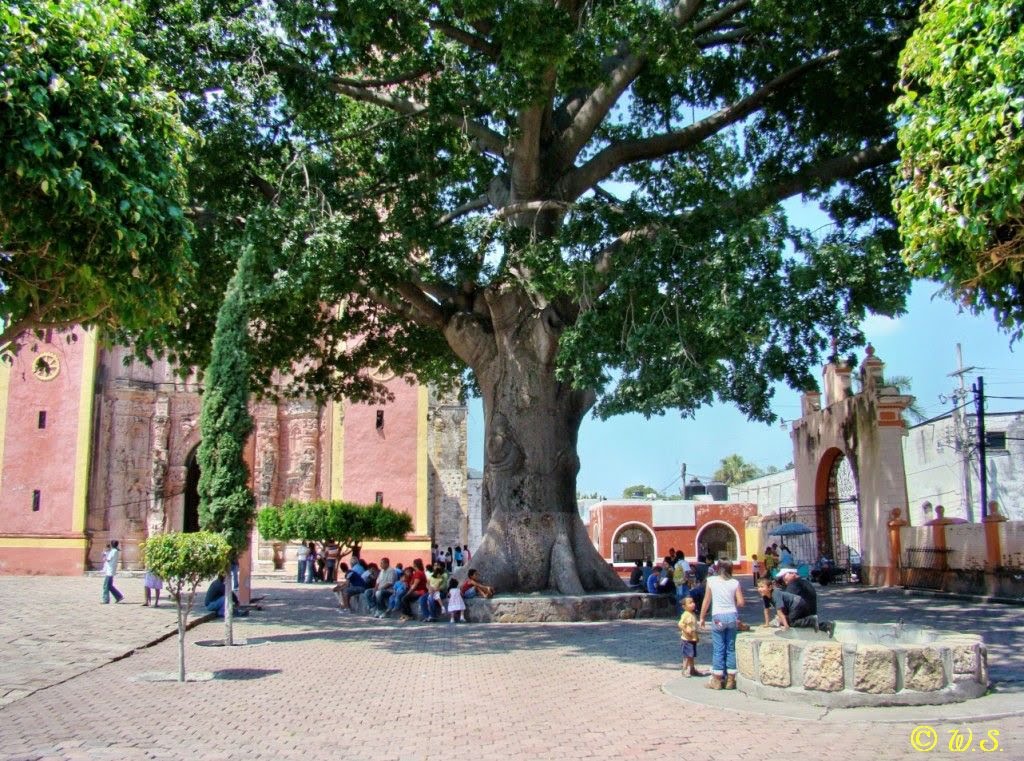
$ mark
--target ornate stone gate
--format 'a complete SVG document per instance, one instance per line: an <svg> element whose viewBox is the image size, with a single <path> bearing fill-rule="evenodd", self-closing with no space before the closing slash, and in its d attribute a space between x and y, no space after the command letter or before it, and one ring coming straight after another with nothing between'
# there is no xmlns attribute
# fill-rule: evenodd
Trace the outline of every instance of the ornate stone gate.
<svg viewBox="0 0 1024 761"><path fill-rule="evenodd" d="M792 433L798 504L814 507L814 527L818 550L844 567L855 553L861 556L863 578L874 584L884 584L889 558L887 521L893 507L907 512L907 494L902 442L906 427L902 412L912 403L913 397L900 394L897 388L884 384L883 364L869 344L866 357L859 369L860 391L853 392L851 367L837 360L826 365L824 372L824 401L820 392L805 392L802 401L803 417L794 423Z"/></svg>

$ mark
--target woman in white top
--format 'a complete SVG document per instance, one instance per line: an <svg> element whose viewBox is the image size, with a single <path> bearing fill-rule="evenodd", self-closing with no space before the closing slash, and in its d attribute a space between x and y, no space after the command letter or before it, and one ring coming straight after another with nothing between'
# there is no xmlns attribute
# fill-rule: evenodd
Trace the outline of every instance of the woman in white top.
<svg viewBox="0 0 1024 761"><path fill-rule="evenodd" d="M706 618L711 611L713 656L711 679L706 686L711 689L723 689L723 678L725 689L735 689L736 671L736 639L738 627L738 609L743 606L744 600L739 583L732 575L732 563L726 560L719 563L717 576L708 576L707 587L700 613L699 624L701 628L706 627Z"/></svg>

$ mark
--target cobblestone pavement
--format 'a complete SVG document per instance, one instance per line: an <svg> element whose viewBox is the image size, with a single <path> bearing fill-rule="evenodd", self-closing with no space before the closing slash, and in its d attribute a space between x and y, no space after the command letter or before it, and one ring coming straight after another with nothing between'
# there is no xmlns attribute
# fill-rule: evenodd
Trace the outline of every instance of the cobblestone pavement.
<svg viewBox="0 0 1024 761"><path fill-rule="evenodd" d="M143 607L144 593L141 578L116 577L115 586L126 596L122 604L101 604L102 577L0 576L0 663L0 706L109 663L176 632L176 608L164 596L159 608Z"/></svg>
<svg viewBox="0 0 1024 761"><path fill-rule="evenodd" d="M145 674L175 671L177 654L173 637L97 668L97 663L145 645L173 628L173 613L135 605L99 606L98 579L1 578L0 661L6 671L24 660L47 661L52 684L0 706L0 757L7 759L303 759L337 757L347 759L687 759L787 757L861 759L922 758L909 744L913 724L826 723L730 710L686 702L665 692L666 685L678 680L678 634L673 620L598 624L504 625L397 624L342 614L326 586L256 580L256 593L266 595L264 610L238 621L236 633L250 644L233 648L197 646L197 642L221 637L220 623L204 623L188 634L187 671L213 673L212 681L181 683L144 681ZM895 621L985 632L991 643L992 676L1009 684L1024 682L1024 667L1013 643L1024 641L1024 609L911 597L897 593L828 588L821 605L837 619ZM1013 717L973 725L975 736L997 728L1003 758L1024 758L1024 719ZM141 580L124 581L129 601L141 601ZM927 756L955 758L942 744ZM754 624L761 613L748 604L747 620ZM709 646L702 642L699 662L707 662Z"/></svg>

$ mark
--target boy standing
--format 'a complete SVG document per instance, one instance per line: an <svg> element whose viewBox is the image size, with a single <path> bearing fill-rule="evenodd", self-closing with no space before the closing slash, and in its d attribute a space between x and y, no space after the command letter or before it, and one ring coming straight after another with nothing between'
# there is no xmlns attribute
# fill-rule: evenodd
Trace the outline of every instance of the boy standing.
<svg viewBox="0 0 1024 761"><path fill-rule="evenodd" d="M682 671L684 676L694 676L701 677L706 675L697 670L695 666L696 649L699 638L698 631L698 622L696 614L696 604L692 596L686 596L683 601L684 610L678 624L681 634L682 658L683 656Z"/></svg>
<svg viewBox="0 0 1024 761"><path fill-rule="evenodd" d="M104 561L103 569L104 573L104 578L102 594L102 603L107 605L111 594L115 599L115 603L121 603L123 599L123 595L114 585L114 575L115 575L119 558L119 542L113 539L108 545L103 557Z"/></svg>

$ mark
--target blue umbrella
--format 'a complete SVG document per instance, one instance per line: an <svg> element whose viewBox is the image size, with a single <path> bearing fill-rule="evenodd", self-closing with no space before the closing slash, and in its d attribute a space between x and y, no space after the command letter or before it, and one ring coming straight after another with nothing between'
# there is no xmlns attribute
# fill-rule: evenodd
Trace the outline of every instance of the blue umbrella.
<svg viewBox="0 0 1024 761"><path fill-rule="evenodd" d="M769 536L796 536L814 533L812 529L802 522L794 521L795 522L784 523L769 532Z"/></svg>

